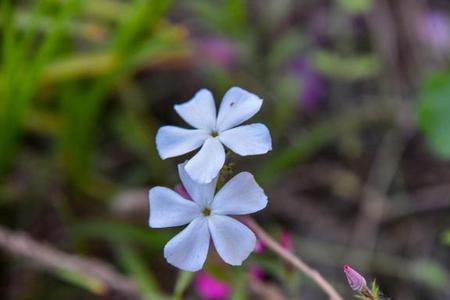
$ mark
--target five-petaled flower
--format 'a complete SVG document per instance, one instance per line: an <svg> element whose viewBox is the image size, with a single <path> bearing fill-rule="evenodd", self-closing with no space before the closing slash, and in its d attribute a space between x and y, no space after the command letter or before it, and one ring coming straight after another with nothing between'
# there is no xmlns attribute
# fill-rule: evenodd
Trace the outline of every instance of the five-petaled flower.
<svg viewBox="0 0 450 300"><path fill-rule="evenodd" d="M256 238L253 232L243 224L228 215L242 215L256 212L264 208L267 204L267 197L255 181L253 176L247 172L241 172L231 179L215 194L217 178L213 180L208 184L198 184L185 172L185 163L178 165L178 169L181 181L193 201L187 200L174 191L164 187L154 187L149 192L150 215L149 220L149 226L155 228L173 227L190 224L169 241L164 247L164 256L169 263L181 269L188 271L196 271L201 269L206 259L211 237L218 253L225 262L232 265L240 265L255 248Z"/></svg>
<svg viewBox="0 0 450 300"><path fill-rule="evenodd" d="M232 87L225 94L217 114L213 96L209 90L202 89L196 93L192 99L183 104L175 105L175 111L190 125L195 129L187 129L174 126L164 126L160 128L156 136L156 146L162 159L179 156L201 147L199 151L189 160L185 166L186 171L192 179L200 183L209 183L217 176L225 161L225 151L223 145L241 156L264 154L272 149L271 138L268 128L260 123L238 126L250 118L258 112L263 102L259 97L238 87Z"/></svg>

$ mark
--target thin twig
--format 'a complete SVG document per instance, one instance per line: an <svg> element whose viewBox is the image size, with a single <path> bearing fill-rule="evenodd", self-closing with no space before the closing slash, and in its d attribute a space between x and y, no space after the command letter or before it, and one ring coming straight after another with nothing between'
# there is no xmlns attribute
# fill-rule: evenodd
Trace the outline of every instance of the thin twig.
<svg viewBox="0 0 450 300"><path fill-rule="evenodd" d="M291 252L284 248L267 234L253 219L249 218L243 218L242 221L252 230L265 246L273 251L278 255L284 260L289 263L303 273L312 280L328 295L330 299L335 300L343 300L343 299L334 288L318 271L314 269L309 266L298 257Z"/></svg>
<svg viewBox="0 0 450 300"><path fill-rule="evenodd" d="M133 281L117 272L111 265L96 259L85 258L75 255L65 253L48 245L36 241L24 233L11 231L1 226L0 227L0 248L2 248L11 255L26 258L44 268L57 274L80 278L88 285L93 292L104 295L109 292L115 291L131 299L140 299L138 290Z"/></svg>
<svg viewBox="0 0 450 300"><path fill-rule="evenodd" d="M385 136L380 146L370 171L368 180L364 188L365 195L361 201L361 208L356 220L352 237L352 244L354 248L362 246L369 250L373 250L375 246L378 235L379 227L385 214L387 203L386 194L390 186L394 180L401 160L405 145L398 133L392 129ZM367 264L368 257L363 261ZM349 258L353 254L349 252ZM365 269L367 265L362 265ZM371 254L367 253L368 256Z"/></svg>

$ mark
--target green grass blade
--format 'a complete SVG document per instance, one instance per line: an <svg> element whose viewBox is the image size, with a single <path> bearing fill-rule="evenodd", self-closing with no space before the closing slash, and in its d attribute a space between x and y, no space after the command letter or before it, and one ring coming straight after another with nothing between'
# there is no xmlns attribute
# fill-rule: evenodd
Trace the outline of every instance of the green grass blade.
<svg viewBox="0 0 450 300"><path fill-rule="evenodd" d="M122 265L126 270L130 274L137 284L140 291L144 298L150 300L158 300L169 299L161 293L156 280L154 276L145 266L148 265L132 248L126 245L122 245L118 250L119 259Z"/></svg>

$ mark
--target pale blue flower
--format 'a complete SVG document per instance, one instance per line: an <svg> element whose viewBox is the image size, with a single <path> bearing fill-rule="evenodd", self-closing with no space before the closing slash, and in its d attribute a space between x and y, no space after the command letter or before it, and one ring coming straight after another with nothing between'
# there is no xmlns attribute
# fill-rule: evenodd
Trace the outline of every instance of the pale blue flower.
<svg viewBox="0 0 450 300"><path fill-rule="evenodd" d="M192 99L182 104L175 105L175 110L193 129L187 129L174 126L164 126L159 129L156 138L156 146L162 159L179 156L200 148L198 152L188 161L185 167L186 171L192 179L200 183L209 183L217 176L225 161L225 151L223 144L232 151L242 156L262 154L266 153L272 149L271 138L268 128L260 123L238 126L250 118L258 112L263 102L259 97L238 87L233 87L226 92L217 114L213 96L209 90L203 89L197 92Z"/></svg>
<svg viewBox="0 0 450 300"><path fill-rule="evenodd" d="M253 232L246 226L228 215L246 215L263 209L267 204L267 197L255 181L253 176L247 172L239 173L230 180L214 195L217 178L206 184L200 184L192 180L185 170L185 164L179 164L178 169L181 181L192 200L184 198L176 192L164 187L154 187L149 192L149 203L150 209L149 226L153 228L162 228L190 224L169 241L164 248L164 256L169 263L183 270L190 271L197 271L201 269L206 259L211 238L220 257L227 263L233 265L240 265L255 248L256 238Z"/></svg>

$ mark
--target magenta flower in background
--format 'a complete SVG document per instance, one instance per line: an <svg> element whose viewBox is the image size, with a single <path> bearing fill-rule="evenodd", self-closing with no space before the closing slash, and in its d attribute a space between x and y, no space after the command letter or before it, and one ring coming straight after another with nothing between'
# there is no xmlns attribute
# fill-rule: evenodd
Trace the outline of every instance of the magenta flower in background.
<svg viewBox="0 0 450 300"><path fill-rule="evenodd" d="M283 230L282 229L280 236L280 245L285 249L291 252L293 251L293 245L292 240L290 235L287 231Z"/></svg>
<svg viewBox="0 0 450 300"><path fill-rule="evenodd" d="M259 254L264 252L265 248L265 247L261 240L257 239L256 242L255 248L254 252Z"/></svg>
<svg viewBox="0 0 450 300"><path fill-rule="evenodd" d="M279 241L280 245L284 248L290 251L293 251L293 245L292 240L290 235L287 231L283 230L282 230L280 234ZM264 244L261 240L257 239L255 247L254 252L260 254L264 252L266 248Z"/></svg>
<svg viewBox="0 0 450 300"><path fill-rule="evenodd" d="M437 54L442 55L450 55L450 18L446 13L439 11L435 10L424 13L422 17L419 20L418 28L418 32L421 38L425 45L430 45L432 50Z"/></svg>
<svg viewBox="0 0 450 300"><path fill-rule="evenodd" d="M263 281L265 275L264 271L257 265L253 264L248 266L248 273L251 278L258 281Z"/></svg>
<svg viewBox="0 0 450 300"><path fill-rule="evenodd" d="M346 276L349 286L355 291L360 291L364 289L367 285L365 278L356 271L346 264L344 267L344 272Z"/></svg>
<svg viewBox="0 0 450 300"><path fill-rule="evenodd" d="M194 288L199 296L203 299L208 300L219 300L228 298L230 294L231 290L230 285L227 283L219 280L210 275L202 271L197 273L194 282Z"/></svg>
<svg viewBox="0 0 450 300"><path fill-rule="evenodd" d="M312 68L312 66L305 59L301 58L297 58L293 61L292 61L288 67L289 71L297 78L301 90L298 101L300 107L305 109L308 111L312 111L316 109L319 105L324 95L325 86L322 78L320 74Z"/></svg>

